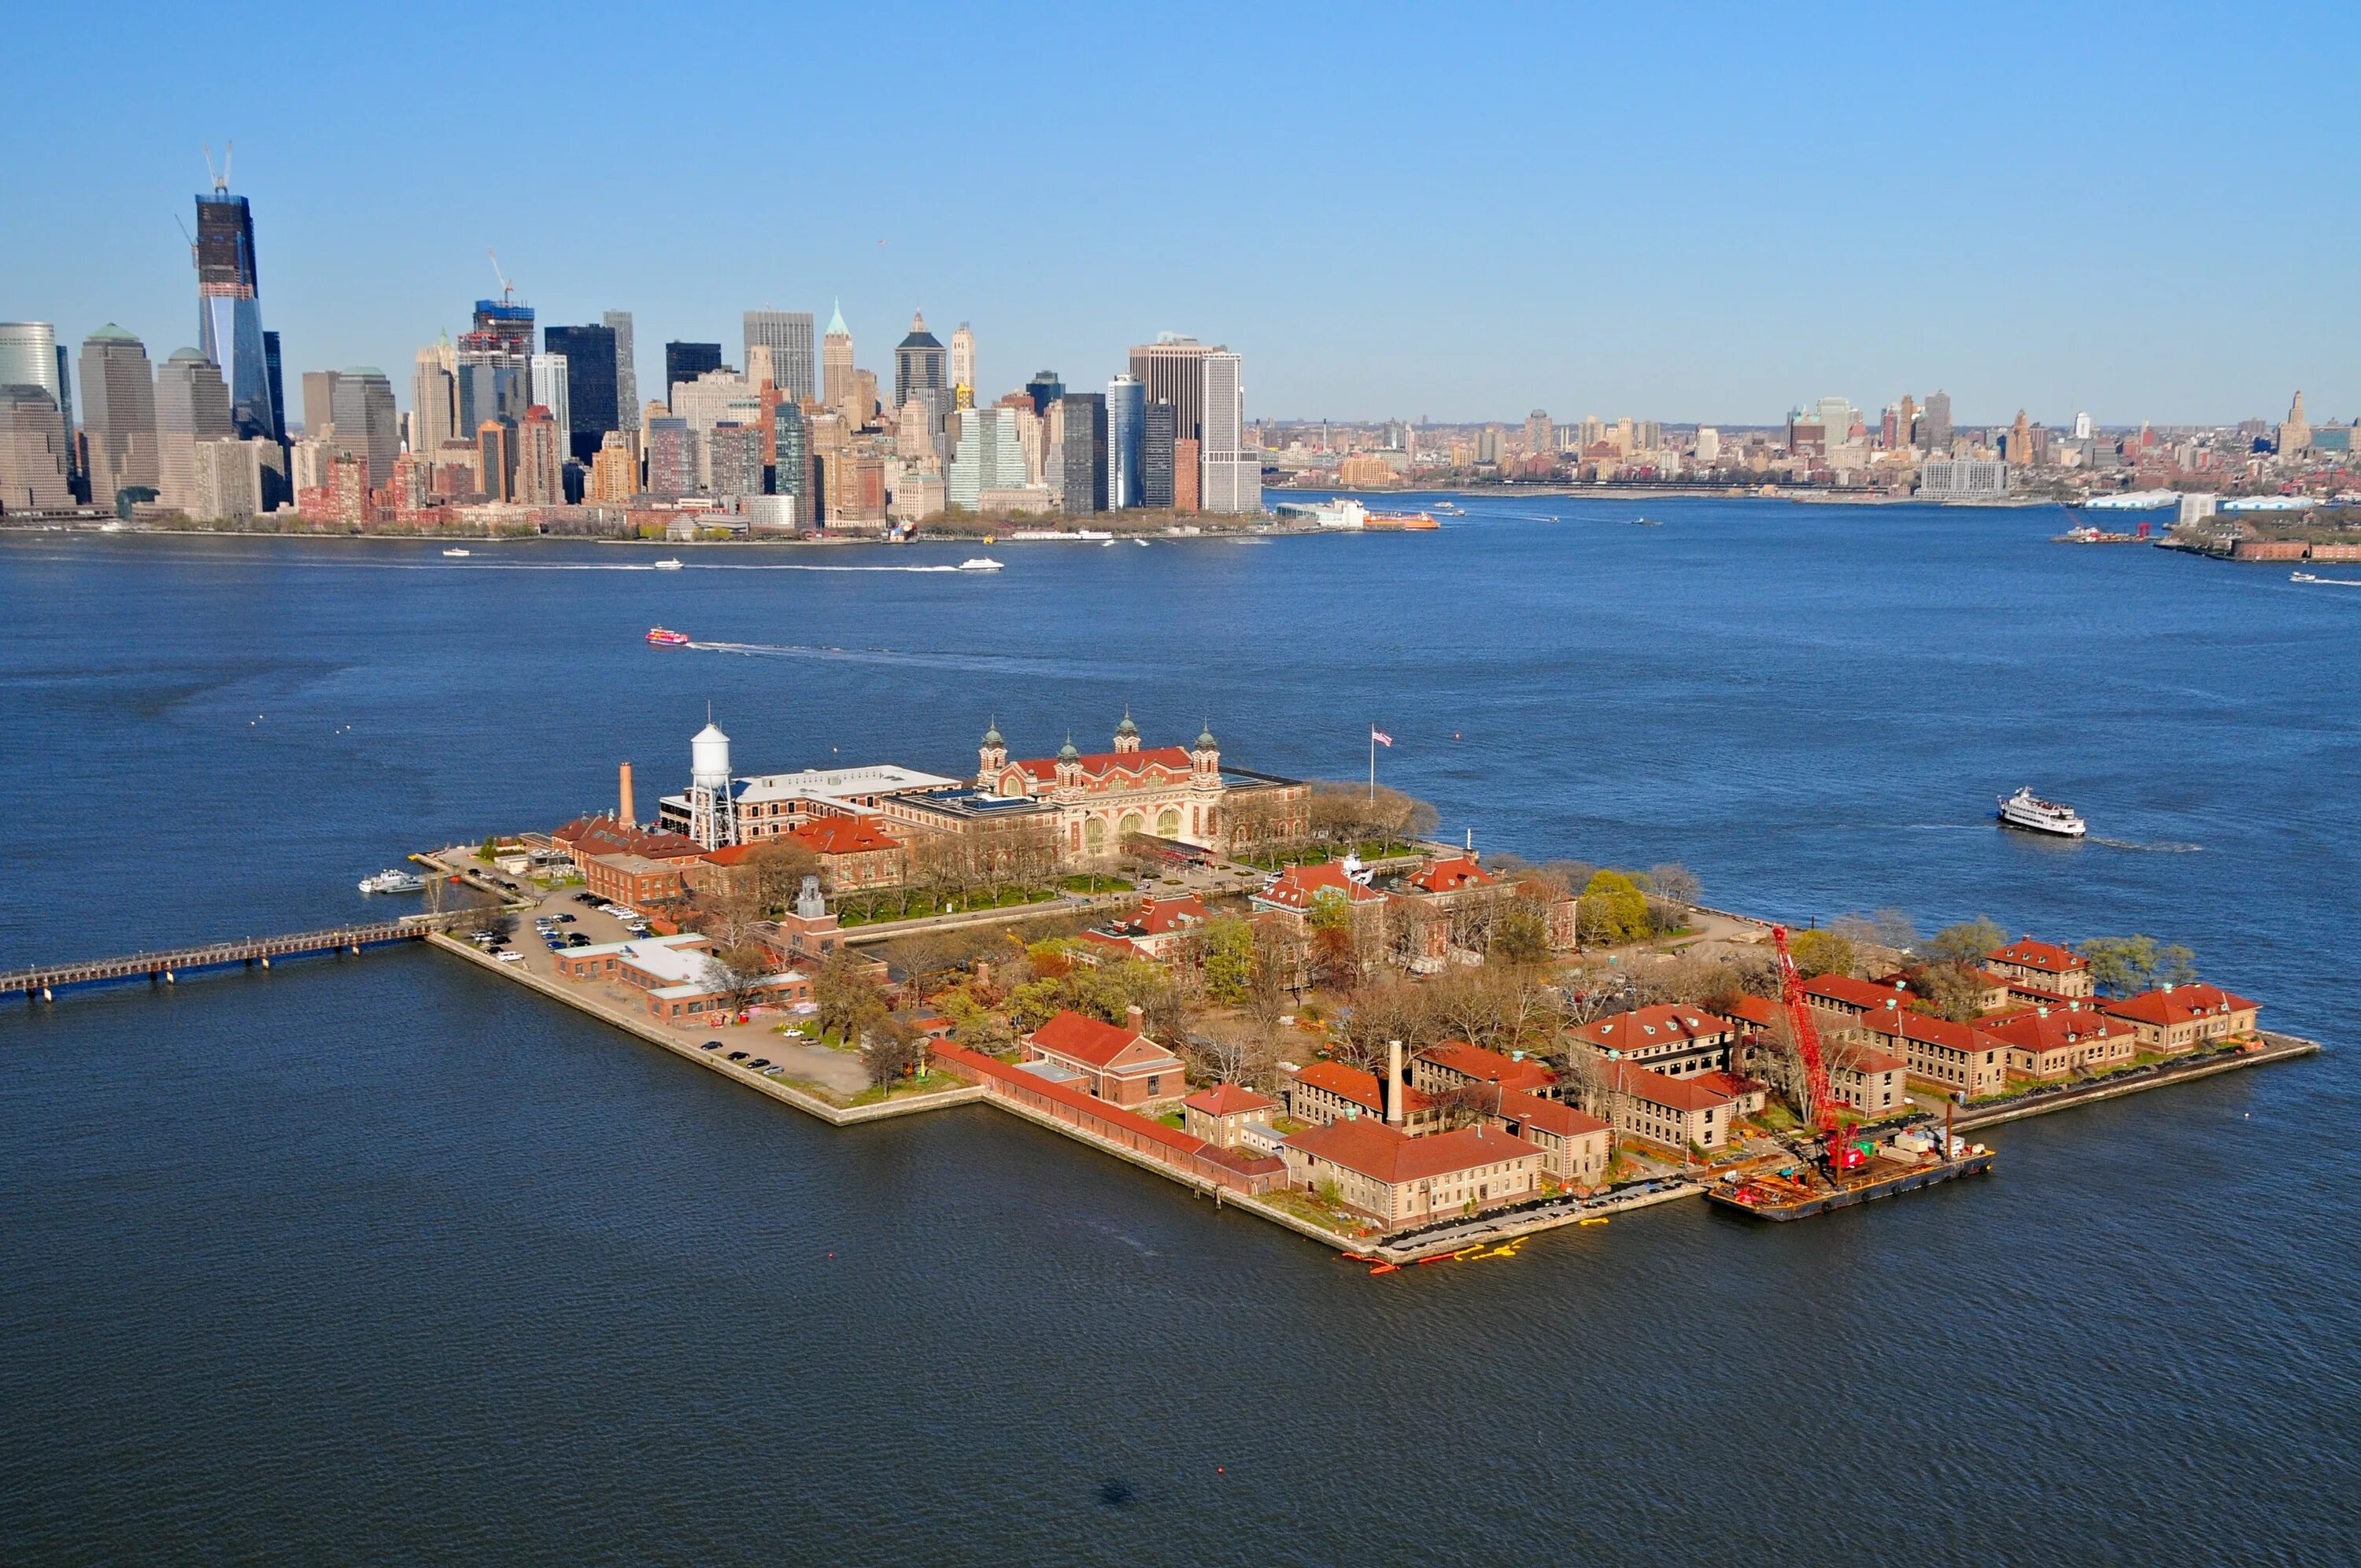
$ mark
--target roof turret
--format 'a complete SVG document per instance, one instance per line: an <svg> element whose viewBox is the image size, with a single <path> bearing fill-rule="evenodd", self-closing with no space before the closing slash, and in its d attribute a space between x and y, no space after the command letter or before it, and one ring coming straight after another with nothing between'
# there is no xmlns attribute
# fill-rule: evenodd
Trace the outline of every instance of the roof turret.
<svg viewBox="0 0 2361 1568"><path fill-rule="evenodd" d="M1136 737L1138 733L1137 728L1127 706L1115 733L1120 737Z"/></svg>
<svg viewBox="0 0 2361 1568"><path fill-rule="evenodd" d="M1061 762L1071 762L1079 761L1080 754L1070 733L1065 743L1057 754L1057 760Z"/></svg>

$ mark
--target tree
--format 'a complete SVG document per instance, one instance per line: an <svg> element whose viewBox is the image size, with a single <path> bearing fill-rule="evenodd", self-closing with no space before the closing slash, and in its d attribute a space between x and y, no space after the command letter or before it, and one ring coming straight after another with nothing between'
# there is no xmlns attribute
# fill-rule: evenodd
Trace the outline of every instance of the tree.
<svg viewBox="0 0 2361 1568"><path fill-rule="evenodd" d="M517 916L500 904L488 902L470 907L456 918L450 929L463 936L488 934L503 942L512 935L517 926Z"/></svg>
<svg viewBox="0 0 2361 1568"><path fill-rule="evenodd" d="M873 1088L887 1088L911 1072L923 1057L924 1036L907 1021L884 1014L863 1020L862 1050L869 1080Z"/></svg>
<svg viewBox="0 0 2361 1568"><path fill-rule="evenodd" d="M1880 908L1868 916L1851 912L1830 922L1829 928L1858 946L1875 946L1905 952L1917 946L1919 938L1911 917L1899 908Z"/></svg>
<svg viewBox="0 0 2361 1568"><path fill-rule="evenodd" d="M799 894L804 876L821 873L820 859L802 842L791 838L774 838L761 841L750 850L745 860L751 894L763 912L774 914L789 907Z"/></svg>
<svg viewBox="0 0 2361 1568"><path fill-rule="evenodd" d="M1617 945L1646 935L1648 927L1646 896L1628 874L1611 870L1599 870L1589 878L1578 906L1584 934L1605 945Z"/></svg>
<svg viewBox="0 0 2361 1568"><path fill-rule="evenodd" d="M1702 887L1698 878L1686 867L1676 863L1663 863L1651 868L1645 877L1646 892L1676 907L1685 917L1702 895Z"/></svg>
<svg viewBox="0 0 2361 1568"><path fill-rule="evenodd" d="M1193 929L1189 939L1196 968L1202 975L1206 991L1213 1000L1226 1006L1246 1003L1252 983L1256 955L1255 931L1249 921L1233 916L1221 916L1204 922Z"/></svg>
<svg viewBox="0 0 2361 1568"><path fill-rule="evenodd" d="M2191 949L2180 945L2161 946L2151 937L2136 935L2126 938L2094 938L2082 942L2076 951L2088 962L2092 983L2103 993L2118 996L2136 994L2163 983L2180 984L2195 978Z"/></svg>
<svg viewBox="0 0 2361 1568"><path fill-rule="evenodd" d="M1980 916L1976 919L1943 927L1927 943L1927 954L1934 961L1959 963L1981 968L1991 953L2007 943L2007 932L1988 917Z"/></svg>
<svg viewBox="0 0 2361 1568"><path fill-rule="evenodd" d="M763 982L772 971L764 954L759 948L749 947L727 947L707 955L704 969L704 980L710 988L722 994L731 1014L744 1013L763 999Z"/></svg>
<svg viewBox="0 0 2361 1568"><path fill-rule="evenodd" d="M1923 965L1909 971L1910 984L1935 1014L1952 1022L1966 1023L1982 1014L1983 995L1992 986L1983 970L1962 964L1948 962Z"/></svg>
<svg viewBox="0 0 2361 1568"><path fill-rule="evenodd" d="M1832 973L1850 976L1856 972L1859 959L1852 943L1830 930L1811 928L1795 934L1790 940L1790 950L1798 970L1806 978Z"/></svg>
<svg viewBox="0 0 2361 1568"><path fill-rule="evenodd" d="M1489 933L1489 941L1485 950L1488 959L1512 966L1532 966L1545 962L1549 955L1547 919L1536 901L1519 897L1497 910Z"/></svg>
<svg viewBox="0 0 2361 1568"><path fill-rule="evenodd" d="M826 957L812 981L812 998L818 1008L818 1019L822 1032L851 1037L862 1015L884 1011L883 992L870 961L841 946Z"/></svg>

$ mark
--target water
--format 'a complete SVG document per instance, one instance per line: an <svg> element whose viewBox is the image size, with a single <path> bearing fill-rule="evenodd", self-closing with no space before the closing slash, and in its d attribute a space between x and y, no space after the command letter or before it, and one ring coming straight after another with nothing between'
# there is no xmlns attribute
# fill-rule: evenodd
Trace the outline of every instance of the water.
<svg viewBox="0 0 2361 1568"><path fill-rule="evenodd" d="M1372 1277L1301 1241L981 1109L848 1132L818 1126L432 953L404 950L0 1014L0 1534L11 1563L162 1559L1334 1563L1877 1554L1922 1562L2349 1560L2355 1524L2356 1272L2344 1215L2357 1098L2349 1051L2002 1129L1998 1175L1797 1227L1752 1228L1685 1204L1529 1243L1519 1260ZM320 922L374 907L351 884L408 849L602 807L626 756L649 793L675 786L709 699L747 769L885 758L959 773L992 717L1022 753L1101 743L1127 704L1154 744L1211 724L1238 764L1358 778L1372 721L1395 737L1378 769L1493 850L1696 869L1715 901L1802 920L1894 904L1931 926L1981 913L2055 938L2144 931L2190 943L2206 973L2267 1001L2266 1021L2347 1046L2357 988L2338 952L2354 883L2354 598L2157 551L2048 546L2059 514L1515 500L1429 536L1004 549L1001 575L742 568L950 564L968 549L684 552L687 571L653 575L620 549L253 541L0 538L0 747L16 786L0 887L0 964ZM2021 783L2077 805L2106 842L2053 844L1993 829L1991 800ZM653 622L763 654L647 649Z"/></svg>

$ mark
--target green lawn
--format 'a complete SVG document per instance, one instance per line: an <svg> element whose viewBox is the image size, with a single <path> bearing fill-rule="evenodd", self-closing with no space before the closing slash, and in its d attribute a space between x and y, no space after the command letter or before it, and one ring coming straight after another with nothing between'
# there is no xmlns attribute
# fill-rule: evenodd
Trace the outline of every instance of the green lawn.
<svg viewBox="0 0 2361 1568"><path fill-rule="evenodd" d="M836 907L840 927L848 927L934 916L1016 907L1051 901L1058 895L1049 889L1018 889L994 894L981 893L948 897L909 890L897 897L872 896L840 901Z"/></svg>

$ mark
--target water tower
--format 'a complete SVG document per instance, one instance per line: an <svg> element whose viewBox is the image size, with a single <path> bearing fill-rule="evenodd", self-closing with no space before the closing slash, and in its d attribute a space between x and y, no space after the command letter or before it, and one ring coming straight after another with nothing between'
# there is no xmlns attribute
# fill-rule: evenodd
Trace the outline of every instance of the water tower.
<svg viewBox="0 0 2361 1568"><path fill-rule="evenodd" d="M712 850L738 843L730 767L729 737L708 718L708 724L692 739L692 775L687 795L692 837L702 848Z"/></svg>

